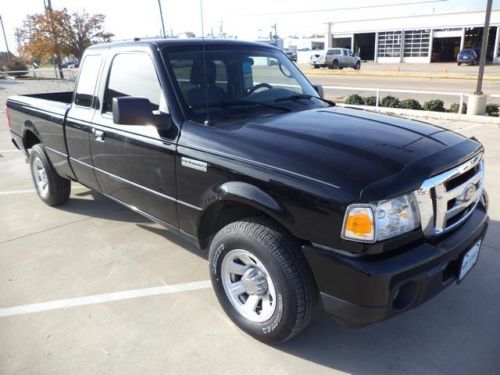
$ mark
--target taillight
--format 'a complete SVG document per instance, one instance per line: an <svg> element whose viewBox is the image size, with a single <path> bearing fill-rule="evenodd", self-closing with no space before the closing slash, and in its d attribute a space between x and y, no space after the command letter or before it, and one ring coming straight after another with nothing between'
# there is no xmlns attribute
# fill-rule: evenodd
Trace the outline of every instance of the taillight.
<svg viewBox="0 0 500 375"><path fill-rule="evenodd" d="M11 128L11 126L10 119L7 106L6 105L4 109L5 111L7 123L7 126L10 130Z"/></svg>

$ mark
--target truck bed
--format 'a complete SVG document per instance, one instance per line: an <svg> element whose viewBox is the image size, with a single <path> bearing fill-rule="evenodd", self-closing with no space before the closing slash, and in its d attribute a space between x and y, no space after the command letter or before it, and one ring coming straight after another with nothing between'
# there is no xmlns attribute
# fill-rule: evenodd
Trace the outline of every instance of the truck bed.
<svg viewBox="0 0 500 375"><path fill-rule="evenodd" d="M73 179L73 174L69 166L68 155L65 139L65 129L64 127L67 113L71 106L73 91L61 92L21 95L9 97L7 101L7 107L10 121L13 143L28 156L27 149L39 140L45 147L53 164L60 174Z"/></svg>

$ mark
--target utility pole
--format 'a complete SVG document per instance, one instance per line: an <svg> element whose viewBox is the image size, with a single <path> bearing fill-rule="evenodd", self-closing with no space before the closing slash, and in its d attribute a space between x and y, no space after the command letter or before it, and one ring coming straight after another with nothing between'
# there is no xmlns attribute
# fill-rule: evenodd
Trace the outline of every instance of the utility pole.
<svg viewBox="0 0 500 375"><path fill-rule="evenodd" d="M64 76L62 68L61 60L59 52L57 36L55 35L55 31L53 23L52 10L51 0L44 0L44 4L46 15L49 19L52 37L54 39L55 47L54 53L55 57L55 63L56 77L58 72L59 74L60 79L64 79Z"/></svg>
<svg viewBox="0 0 500 375"><path fill-rule="evenodd" d="M8 43L6 35L4 26L2 18L0 14L0 23L2 30L5 43L7 52L7 60L11 59L10 58L10 53L8 45Z"/></svg>
<svg viewBox="0 0 500 375"><path fill-rule="evenodd" d="M476 88L475 95L482 95L482 87L484 72L486 58L487 52L488 40L490 23L492 4L492 0L487 0L485 19L483 31L482 41L480 53L480 62L477 83Z"/></svg>
<svg viewBox="0 0 500 375"><path fill-rule="evenodd" d="M22 51L21 34L21 30L20 28L16 28L15 34L16 38L17 47L18 53L21 59L23 59Z"/></svg>
<svg viewBox="0 0 500 375"><path fill-rule="evenodd" d="M274 45L277 46L278 46L278 37L277 28L277 24L275 23L272 27L274 30L274 38L273 36L274 41Z"/></svg>
<svg viewBox="0 0 500 375"><path fill-rule="evenodd" d="M164 21L162 8L161 4L161 0L158 0L158 4L160 15L161 24L162 28L162 34L163 38L166 38L166 34Z"/></svg>

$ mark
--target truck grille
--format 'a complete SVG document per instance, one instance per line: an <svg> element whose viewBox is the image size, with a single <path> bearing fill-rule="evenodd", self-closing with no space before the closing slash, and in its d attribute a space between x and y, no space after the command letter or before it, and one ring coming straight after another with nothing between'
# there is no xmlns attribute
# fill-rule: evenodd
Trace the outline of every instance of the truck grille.
<svg viewBox="0 0 500 375"><path fill-rule="evenodd" d="M484 168L484 164L481 153L468 161L450 170L426 180L416 192L416 197L420 215L422 230L426 237L431 237L450 230L466 220L473 211L481 198L483 190Z"/></svg>

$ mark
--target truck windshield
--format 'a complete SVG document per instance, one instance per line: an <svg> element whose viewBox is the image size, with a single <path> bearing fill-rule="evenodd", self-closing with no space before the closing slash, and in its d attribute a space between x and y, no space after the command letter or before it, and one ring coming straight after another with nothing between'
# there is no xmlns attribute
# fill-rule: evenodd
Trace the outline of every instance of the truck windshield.
<svg viewBox="0 0 500 375"><path fill-rule="evenodd" d="M191 121L203 122L209 118L211 122L223 122L248 117L256 117L329 106L321 100L313 87L289 59L280 51L272 48L222 46L207 45L204 52L202 46L167 47L163 52L170 74L175 78L174 85L186 114Z"/></svg>

